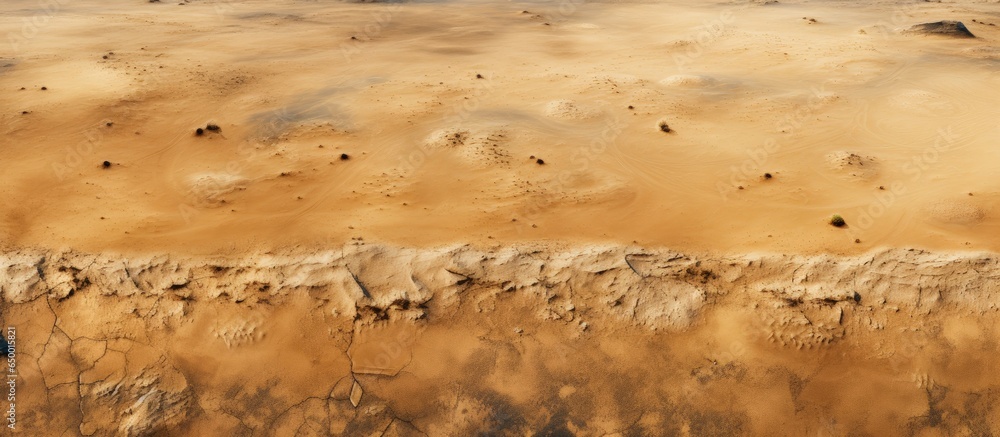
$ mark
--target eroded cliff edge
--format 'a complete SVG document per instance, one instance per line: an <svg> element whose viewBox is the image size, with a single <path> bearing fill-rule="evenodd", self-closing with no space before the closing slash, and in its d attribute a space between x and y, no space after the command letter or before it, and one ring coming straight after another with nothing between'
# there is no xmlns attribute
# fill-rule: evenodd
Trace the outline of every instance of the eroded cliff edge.
<svg viewBox="0 0 1000 437"><path fill-rule="evenodd" d="M0 255L3 324L16 328L17 384L17 431L31 435L451 435L476 433L564 435L767 434L780 427L796 434L986 434L999 431L996 331L1000 262L993 253L939 253L894 248L856 257L769 254L697 255L621 246L525 245L487 249L464 246L417 249L358 243L327 251L299 249L221 257L89 253L25 249Z"/></svg>

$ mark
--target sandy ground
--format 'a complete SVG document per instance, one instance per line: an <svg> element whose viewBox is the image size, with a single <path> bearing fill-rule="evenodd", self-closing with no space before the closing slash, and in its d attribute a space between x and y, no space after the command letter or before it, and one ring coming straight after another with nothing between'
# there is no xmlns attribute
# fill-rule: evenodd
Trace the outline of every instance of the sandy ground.
<svg viewBox="0 0 1000 437"><path fill-rule="evenodd" d="M0 6L0 272L2 322L17 329L17 431L26 435L468 435L747 435L989 435L1000 432L996 387L997 252L1000 248L1000 5L996 2L499 2L171 1L5 0ZM976 39L905 33L912 24L961 20ZM826 224L834 213L847 219L843 229Z"/></svg>
<svg viewBox="0 0 1000 437"><path fill-rule="evenodd" d="M238 247L343 242L355 238L410 245L467 242L561 240L637 243L678 248L860 253L878 245L1000 250L997 204L1000 81L997 27L979 23L1000 22L995 3L879 4L862 8L853 3L759 4L648 3L638 4L472 3L348 4L333 2L195 2L185 5L73 0L41 19L35 1L5 1L0 33L13 39L0 78L4 162L18 163L0 174L4 205L0 234L7 245L64 245L88 250L154 248L214 251ZM962 19L979 38L967 40L899 35L894 29L942 19ZM823 225L833 213L846 217L847 232ZM222 131L198 138L193 131L211 121ZM674 132L665 135L655 124L664 117Z"/></svg>

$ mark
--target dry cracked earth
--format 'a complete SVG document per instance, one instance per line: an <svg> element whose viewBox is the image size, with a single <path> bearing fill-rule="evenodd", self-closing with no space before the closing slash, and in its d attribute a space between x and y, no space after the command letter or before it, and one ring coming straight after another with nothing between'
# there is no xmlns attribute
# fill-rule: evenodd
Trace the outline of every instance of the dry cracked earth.
<svg viewBox="0 0 1000 437"><path fill-rule="evenodd" d="M356 243L331 252L290 251L232 257L128 256L120 254L22 250L0 256L4 323L16 328L18 433L42 429L49 435L712 435L780 434L799 435L991 435L1000 417L995 334L1000 291L1000 259L991 253L941 254L915 250L887 250L856 257L760 255L710 257L621 246L561 247L530 245L484 249L462 246L420 250Z"/></svg>

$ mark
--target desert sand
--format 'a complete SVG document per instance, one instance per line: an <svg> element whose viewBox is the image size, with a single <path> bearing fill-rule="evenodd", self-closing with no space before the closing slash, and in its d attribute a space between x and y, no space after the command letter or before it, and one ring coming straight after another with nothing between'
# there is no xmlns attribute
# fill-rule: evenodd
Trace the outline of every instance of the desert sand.
<svg viewBox="0 0 1000 437"><path fill-rule="evenodd" d="M508 2L185 1L7 0L0 4L0 200L0 309L16 400L0 399L15 433L26 435L693 435L991 435L1000 432L998 316L1000 251L1000 3L980 1ZM842 228L828 224L834 213L847 220Z"/></svg>

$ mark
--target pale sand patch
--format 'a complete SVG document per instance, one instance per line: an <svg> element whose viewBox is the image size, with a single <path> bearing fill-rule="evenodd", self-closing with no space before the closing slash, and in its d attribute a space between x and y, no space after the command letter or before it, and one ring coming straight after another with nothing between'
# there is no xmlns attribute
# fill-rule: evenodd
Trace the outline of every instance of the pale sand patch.
<svg viewBox="0 0 1000 437"><path fill-rule="evenodd" d="M210 206L219 206L227 202L227 195L238 191L245 190L250 182L247 179L237 175L222 173L205 173L189 176L189 194L193 201L199 205Z"/></svg>
<svg viewBox="0 0 1000 437"><path fill-rule="evenodd" d="M555 100L546 104L544 110L544 114L549 117L574 120L583 120L596 118L600 115L599 111L579 105L576 101L570 100Z"/></svg>

